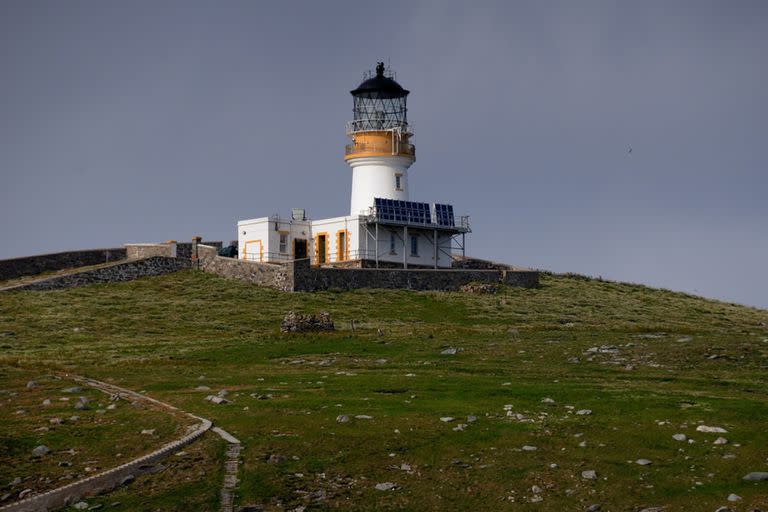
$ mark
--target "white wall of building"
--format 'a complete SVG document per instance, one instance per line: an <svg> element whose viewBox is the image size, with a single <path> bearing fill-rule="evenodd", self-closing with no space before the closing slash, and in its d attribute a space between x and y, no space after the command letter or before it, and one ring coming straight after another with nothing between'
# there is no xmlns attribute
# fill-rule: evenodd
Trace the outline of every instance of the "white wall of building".
<svg viewBox="0 0 768 512"><path fill-rule="evenodd" d="M238 255L240 259L265 262L290 260L295 258L296 241L307 240L308 250L311 242L311 226L310 221L303 221L263 217L256 219L238 221Z"/></svg>

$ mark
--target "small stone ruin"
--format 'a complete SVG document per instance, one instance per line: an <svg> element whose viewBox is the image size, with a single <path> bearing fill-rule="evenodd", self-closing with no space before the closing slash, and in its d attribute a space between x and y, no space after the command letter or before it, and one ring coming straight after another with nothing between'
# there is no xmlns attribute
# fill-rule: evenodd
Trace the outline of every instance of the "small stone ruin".
<svg viewBox="0 0 768 512"><path fill-rule="evenodd" d="M326 312L321 312L317 315L304 314L300 314L290 310L285 316L281 323L280 329L282 333L297 332L311 332L334 331L335 329L330 313Z"/></svg>

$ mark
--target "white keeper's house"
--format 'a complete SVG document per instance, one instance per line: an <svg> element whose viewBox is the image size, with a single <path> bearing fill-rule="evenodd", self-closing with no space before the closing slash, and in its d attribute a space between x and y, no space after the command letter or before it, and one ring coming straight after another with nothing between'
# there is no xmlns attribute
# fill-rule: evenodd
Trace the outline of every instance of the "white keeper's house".
<svg viewBox="0 0 768 512"><path fill-rule="evenodd" d="M303 209L294 209L290 218L264 217L238 221L238 244L239 258L259 262L276 262L308 258L313 266L397 267L406 268L447 268L452 266L454 254L464 253L465 236L470 230L468 217L455 218L452 205L410 201L408 170L415 161L415 147L411 142L413 131L407 120L407 97L409 92L397 83L381 62L377 64L375 76L369 76L352 92L354 118L347 123L347 134L352 142L345 147L345 160L352 170L352 189L349 215L319 220L308 219Z"/></svg>

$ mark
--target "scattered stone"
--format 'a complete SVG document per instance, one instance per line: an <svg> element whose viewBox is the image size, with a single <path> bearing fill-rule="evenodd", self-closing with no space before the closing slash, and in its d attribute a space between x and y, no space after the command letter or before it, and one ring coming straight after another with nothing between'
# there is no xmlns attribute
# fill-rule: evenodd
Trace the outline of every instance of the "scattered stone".
<svg viewBox="0 0 768 512"><path fill-rule="evenodd" d="M154 435L156 431L156 429L143 429L141 432L142 435Z"/></svg>
<svg viewBox="0 0 768 512"><path fill-rule="evenodd" d="M743 499L741 497L733 493L732 493L728 495L727 500L727 501L732 502L742 501L741 500Z"/></svg>
<svg viewBox="0 0 768 512"><path fill-rule="evenodd" d="M311 332L334 331L335 329L330 313L326 312L320 312L319 315L307 315L299 314L293 311L289 311L285 316L281 324L280 329L282 333L295 332Z"/></svg>
<svg viewBox="0 0 768 512"><path fill-rule="evenodd" d="M768 472L751 472L743 477L743 480L755 482L756 481L768 481Z"/></svg>
<svg viewBox="0 0 768 512"><path fill-rule="evenodd" d="M722 437L718 437L713 443L715 445L724 445L728 443L728 441L726 438Z"/></svg>
<svg viewBox="0 0 768 512"><path fill-rule="evenodd" d="M347 415L341 414L343 415L339 415L336 417L336 421L340 423L345 423L350 421L350 419L348 415Z"/></svg>
<svg viewBox="0 0 768 512"><path fill-rule="evenodd" d="M452 347L450 347L445 349L440 352L443 355L453 355L457 354L458 350L459 349Z"/></svg>
<svg viewBox="0 0 768 512"><path fill-rule="evenodd" d="M48 454L50 450L47 446L43 445L39 445L32 450L32 456L35 457L41 457Z"/></svg>
<svg viewBox="0 0 768 512"><path fill-rule="evenodd" d="M64 388L61 392L66 393L72 394L79 393L83 391L83 387L76 386L74 387Z"/></svg>
<svg viewBox="0 0 768 512"><path fill-rule="evenodd" d="M587 471L582 471L581 475L583 479L591 480L595 480L597 477L596 471L592 470L585 470Z"/></svg>
<svg viewBox="0 0 768 512"><path fill-rule="evenodd" d="M86 510L89 506L87 502L81 501L73 505L73 508L77 510Z"/></svg>
<svg viewBox="0 0 768 512"><path fill-rule="evenodd" d="M531 487L531 492L535 493L533 494L538 494L542 492L542 489L537 485L535 485Z"/></svg>
<svg viewBox="0 0 768 512"><path fill-rule="evenodd" d="M585 512L597 512L601 511L601 505L599 504L592 504L585 509Z"/></svg>
<svg viewBox="0 0 768 512"><path fill-rule="evenodd" d="M543 499L542 497L538 495L535 495L531 497L530 502L533 503L538 503L543 501Z"/></svg>
<svg viewBox="0 0 768 512"><path fill-rule="evenodd" d="M88 400L86 397L80 396L74 406L75 409L80 410L84 410L88 409Z"/></svg>
<svg viewBox="0 0 768 512"><path fill-rule="evenodd" d="M494 284L488 283L468 283L468 284L461 286L459 290L464 293L483 294L496 294L498 290L498 286Z"/></svg>
<svg viewBox="0 0 768 512"><path fill-rule="evenodd" d="M112 403L107 406L107 410L112 410L116 409L116 404L114 403Z"/></svg>
<svg viewBox="0 0 768 512"><path fill-rule="evenodd" d="M554 400L548 397L546 397L541 400L542 403L550 404L554 404L555 402Z"/></svg>
<svg viewBox="0 0 768 512"><path fill-rule="evenodd" d="M391 482L385 482L381 483L377 483L375 486L375 489L381 491L387 491L392 490L396 488L395 484Z"/></svg>
<svg viewBox="0 0 768 512"><path fill-rule="evenodd" d="M674 440L679 441L685 441L687 440L687 436L685 434L679 433L677 434L675 434L672 436Z"/></svg>
<svg viewBox="0 0 768 512"><path fill-rule="evenodd" d="M467 423L472 423L477 421L477 417L473 415L469 415L468 417L467 415Z"/></svg>
<svg viewBox="0 0 768 512"><path fill-rule="evenodd" d="M729 507L723 506L715 510L715 512L732 512L732 511Z"/></svg>
<svg viewBox="0 0 768 512"><path fill-rule="evenodd" d="M32 493L32 489L28 488L21 491L18 496L19 499L23 499L27 497L28 495Z"/></svg>
<svg viewBox="0 0 768 512"><path fill-rule="evenodd" d="M642 459L638 459L634 462L637 464L643 466L651 465L652 463L652 461L648 459L640 458Z"/></svg>
<svg viewBox="0 0 768 512"><path fill-rule="evenodd" d="M49 399L45 399L42 401L42 405L45 406L50 406L51 404L51 400Z"/></svg>
<svg viewBox="0 0 768 512"><path fill-rule="evenodd" d="M286 460L287 459L283 456L278 454L271 454L267 460L267 463L272 465L279 464Z"/></svg>
<svg viewBox="0 0 768 512"><path fill-rule="evenodd" d="M577 415L591 415L592 413L592 411L588 409L581 409L576 412Z"/></svg>
<svg viewBox="0 0 768 512"><path fill-rule="evenodd" d="M128 485L134 482L135 481L135 477L133 474L129 474L122 479L119 484L121 486Z"/></svg>
<svg viewBox="0 0 768 512"><path fill-rule="evenodd" d="M37 387L37 385L36 381L32 380L31 380L27 382L26 387L28 389L33 389Z"/></svg>
<svg viewBox="0 0 768 512"><path fill-rule="evenodd" d="M0 333L0 337L11 337L16 335L16 333L12 331L3 331L1 332Z"/></svg>
<svg viewBox="0 0 768 512"><path fill-rule="evenodd" d="M362 415L355 415L355 418L358 419L365 420L369 420L373 419L373 416L361 414Z"/></svg>
<svg viewBox="0 0 768 512"><path fill-rule="evenodd" d="M524 445L522 448L523 451L536 451L538 447L529 445Z"/></svg>
<svg viewBox="0 0 768 512"><path fill-rule="evenodd" d="M222 397L214 395L207 395L206 400L211 402L215 404L228 404L229 402L230 401Z"/></svg>
<svg viewBox="0 0 768 512"><path fill-rule="evenodd" d="M58 464L59 467L71 467L72 465L73 464L69 461L60 461Z"/></svg>
<svg viewBox="0 0 768 512"><path fill-rule="evenodd" d="M440 420L442 422L451 422L455 420L455 418L445 416L447 417L441 417Z"/></svg>
<svg viewBox="0 0 768 512"><path fill-rule="evenodd" d="M465 424L459 424L451 430L455 431L463 431L468 426Z"/></svg>
<svg viewBox="0 0 768 512"><path fill-rule="evenodd" d="M209 387L204 385L201 385L194 388L197 391L209 391L212 389Z"/></svg>
<svg viewBox="0 0 768 512"><path fill-rule="evenodd" d="M719 427L713 427L704 425L700 425L695 429L699 432L708 433L727 433L728 431L723 428Z"/></svg>
<svg viewBox="0 0 768 512"><path fill-rule="evenodd" d="M409 472L412 470L412 466L411 465L406 463L402 463L400 467L401 470Z"/></svg>

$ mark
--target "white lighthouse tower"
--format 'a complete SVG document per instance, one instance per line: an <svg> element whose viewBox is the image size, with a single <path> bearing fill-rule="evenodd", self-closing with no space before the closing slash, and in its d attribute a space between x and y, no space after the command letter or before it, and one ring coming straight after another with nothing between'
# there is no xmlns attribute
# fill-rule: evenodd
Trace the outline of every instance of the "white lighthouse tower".
<svg viewBox="0 0 768 512"><path fill-rule="evenodd" d="M407 97L409 93L387 74L383 63L377 63L374 76L368 75L351 94L353 98L353 119L347 123L346 131L351 140L345 149L344 159L352 169L352 186L349 215L324 219L308 219L303 209L294 209L290 219L276 215L238 221L239 258L260 263L272 263L308 259L313 266L416 268L452 268L454 261L454 251L464 254L465 235L471 231L468 216L456 218L451 204L412 201L409 195L408 170L415 161L415 148L410 141L413 134L407 119Z"/></svg>
<svg viewBox="0 0 768 512"><path fill-rule="evenodd" d="M353 142L346 146L345 161L352 169L352 183L350 215L367 214L377 198L409 201L408 170L415 160L415 147L408 142L412 134L407 119L407 98L409 91L400 86L392 77L385 76L385 65L381 62L377 64L375 76L364 81L351 93L354 99L353 118L347 125L347 134Z"/></svg>

